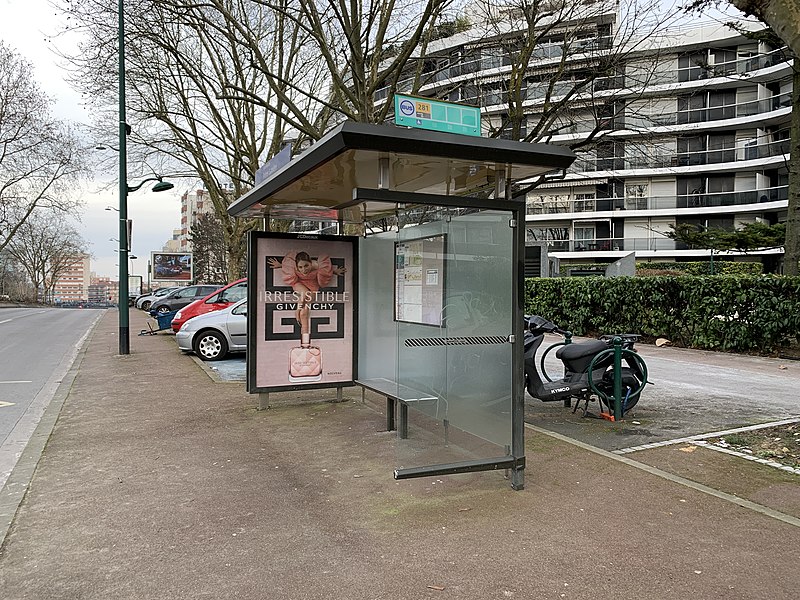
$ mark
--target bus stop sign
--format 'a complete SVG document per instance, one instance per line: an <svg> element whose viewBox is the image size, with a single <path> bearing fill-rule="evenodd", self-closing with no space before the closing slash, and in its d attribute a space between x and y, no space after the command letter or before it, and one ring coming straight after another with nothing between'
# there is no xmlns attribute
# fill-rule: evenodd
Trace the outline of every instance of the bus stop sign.
<svg viewBox="0 0 800 600"><path fill-rule="evenodd" d="M425 98L401 95L395 95L394 99L395 107L395 125L466 135L481 136L480 111L478 107L432 100Z"/></svg>

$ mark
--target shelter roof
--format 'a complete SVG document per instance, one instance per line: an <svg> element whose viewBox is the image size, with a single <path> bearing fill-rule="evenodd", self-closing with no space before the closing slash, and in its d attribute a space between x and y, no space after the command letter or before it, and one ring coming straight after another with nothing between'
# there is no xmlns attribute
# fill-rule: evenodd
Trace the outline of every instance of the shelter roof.
<svg viewBox="0 0 800 600"><path fill-rule="evenodd" d="M383 202L354 203L354 189L381 189L397 192L458 196L467 196L492 185L497 175L505 173L507 182L531 178L555 170L566 169L576 157L568 148L543 144L535 144L348 121L332 130L310 148L234 202L227 211L233 216L332 221L359 222L393 212L396 207Z"/></svg>

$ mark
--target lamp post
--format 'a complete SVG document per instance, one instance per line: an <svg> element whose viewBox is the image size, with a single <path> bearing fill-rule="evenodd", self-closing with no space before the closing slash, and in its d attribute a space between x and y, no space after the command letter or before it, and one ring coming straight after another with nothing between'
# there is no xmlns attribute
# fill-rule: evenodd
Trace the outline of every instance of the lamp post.
<svg viewBox="0 0 800 600"><path fill-rule="evenodd" d="M128 292L128 279L126 255L127 251L127 169L126 140L127 136L125 84L124 0L118 0L118 52L119 100L119 247L120 254L119 267L119 285L118 289L119 297L127 300ZM126 355L130 353L130 345L129 314L127 302L118 301L119 317L119 355Z"/></svg>
<svg viewBox="0 0 800 600"><path fill-rule="evenodd" d="M130 335L128 297L129 293L128 270L128 257L130 242L128 233L127 200L128 194L141 188L143 184L149 181L159 181L152 189L156 192L169 190L174 187L171 183L162 181L162 177L147 178L137 185L132 187L128 186L127 179L127 150L126 145L129 128L126 121L125 72L125 55L124 0L118 0L118 49L119 121L119 252L119 299L118 303L119 317L119 355L125 355L130 354Z"/></svg>

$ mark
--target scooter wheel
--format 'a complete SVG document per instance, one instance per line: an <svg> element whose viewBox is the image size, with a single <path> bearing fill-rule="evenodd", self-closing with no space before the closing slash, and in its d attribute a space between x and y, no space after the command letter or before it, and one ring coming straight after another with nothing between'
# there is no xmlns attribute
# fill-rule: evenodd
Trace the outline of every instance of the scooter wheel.
<svg viewBox="0 0 800 600"><path fill-rule="evenodd" d="M614 380L614 373L612 367L604 373L602 381L596 386L605 394L600 397L601 403L610 410L613 410ZM622 381L623 397L626 389L637 390L641 387L641 382L635 375L632 369L626 367L622 367ZM640 398L641 392L627 396L623 409L623 414L635 406Z"/></svg>

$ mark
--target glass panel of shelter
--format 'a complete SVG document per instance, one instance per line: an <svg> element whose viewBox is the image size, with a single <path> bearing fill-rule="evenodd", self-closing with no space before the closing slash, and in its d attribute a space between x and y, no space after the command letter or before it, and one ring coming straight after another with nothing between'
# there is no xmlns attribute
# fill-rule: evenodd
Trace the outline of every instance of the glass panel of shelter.
<svg viewBox="0 0 800 600"><path fill-rule="evenodd" d="M487 210L468 213L457 209L425 207L424 214L425 223L419 224L421 214L408 213L402 218L395 244L396 268L403 262L403 274L398 267L395 272L408 286L396 280L395 293L402 286L404 307L402 318L396 320L396 379L402 400L398 409L407 413L407 422L400 418L397 424L401 437L409 436L405 443L396 445L398 467L414 467L507 456L511 445L512 361L513 345L506 342L513 327L513 231L509 224L511 214L503 211Z"/></svg>

